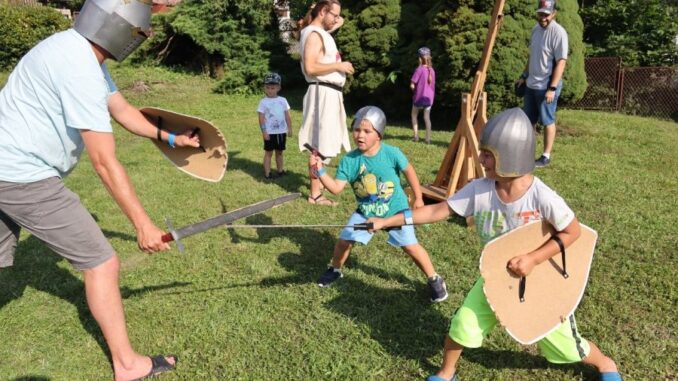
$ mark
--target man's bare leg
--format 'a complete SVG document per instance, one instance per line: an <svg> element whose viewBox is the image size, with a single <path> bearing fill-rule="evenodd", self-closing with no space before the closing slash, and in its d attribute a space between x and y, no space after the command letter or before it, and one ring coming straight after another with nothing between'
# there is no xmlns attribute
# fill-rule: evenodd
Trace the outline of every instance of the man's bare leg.
<svg viewBox="0 0 678 381"><path fill-rule="evenodd" d="M113 367L116 381L127 381L145 376L151 369L151 361L149 357L143 356L135 352L130 343L127 331L121 296L119 288L118 278L120 264L117 256L113 256L109 260L94 268L85 270L84 275L85 288L87 301L91 312L101 329L112 356ZM166 358L169 363L174 364L174 358Z"/></svg>
<svg viewBox="0 0 678 381"><path fill-rule="evenodd" d="M548 155L550 155L551 152L554 144L556 133L556 127L555 123L553 123L545 127L543 132L544 136L544 153Z"/></svg>

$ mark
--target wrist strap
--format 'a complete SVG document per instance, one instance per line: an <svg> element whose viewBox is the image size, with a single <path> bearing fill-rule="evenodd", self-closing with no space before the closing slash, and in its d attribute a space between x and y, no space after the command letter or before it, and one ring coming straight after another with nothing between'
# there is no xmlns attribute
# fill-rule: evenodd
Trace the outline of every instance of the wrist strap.
<svg viewBox="0 0 678 381"><path fill-rule="evenodd" d="M412 211L409 209L407 209L403 211L403 213L405 220L405 224L407 225L411 225L415 224L413 222Z"/></svg>
<svg viewBox="0 0 678 381"><path fill-rule="evenodd" d="M168 138L168 143L170 147L175 148L175 141L176 135L172 133L169 133Z"/></svg>
<svg viewBox="0 0 678 381"><path fill-rule="evenodd" d="M158 141L162 141L161 136L162 129L158 127L157 128L157 139Z"/></svg>
<svg viewBox="0 0 678 381"><path fill-rule="evenodd" d="M555 241L558 245L561 252L562 264L562 269L561 273L564 278L568 278L570 276L569 275L566 270L566 259L565 248L564 244L560 238L555 234L553 235L552 235L550 239Z"/></svg>
<svg viewBox="0 0 678 381"><path fill-rule="evenodd" d="M527 79L529 75L529 73L525 72L523 72L520 77L520 78L525 79Z"/></svg>

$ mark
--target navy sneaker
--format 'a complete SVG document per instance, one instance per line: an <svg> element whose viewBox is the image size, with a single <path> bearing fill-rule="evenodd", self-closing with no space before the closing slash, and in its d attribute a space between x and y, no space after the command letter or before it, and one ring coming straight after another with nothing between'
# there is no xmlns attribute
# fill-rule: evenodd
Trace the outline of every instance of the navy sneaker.
<svg viewBox="0 0 678 381"><path fill-rule="evenodd" d="M550 158L546 157L547 156L542 155L539 159L535 160L535 166L539 168L545 167L549 165L551 161Z"/></svg>
<svg viewBox="0 0 678 381"><path fill-rule="evenodd" d="M431 302L435 303L444 301L448 298L448 294L445 283L442 277L437 274L434 279L427 282L430 290L431 298Z"/></svg>
<svg viewBox="0 0 678 381"><path fill-rule="evenodd" d="M319 278L317 283L319 287L327 287L331 284L338 279L343 277L343 273L338 269L334 269L333 267L329 267L325 273Z"/></svg>

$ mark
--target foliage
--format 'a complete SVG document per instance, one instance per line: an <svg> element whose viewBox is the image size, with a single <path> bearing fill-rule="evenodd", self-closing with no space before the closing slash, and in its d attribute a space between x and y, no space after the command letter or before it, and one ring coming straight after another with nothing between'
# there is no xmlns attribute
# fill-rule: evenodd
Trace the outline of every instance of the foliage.
<svg viewBox="0 0 678 381"><path fill-rule="evenodd" d="M70 25L69 20L51 8L42 6L22 5L7 5L0 3L0 68L5 69L13 67L25 53L43 39L58 31L67 29Z"/></svg>
<svg viewBox="0 0 678 381"><path fill-rule="evenodd" d="M586 26L584 37L588 47L587 56L621 56L625 65L630 66L667 66L678 65L678 24L676 20L678 16L678 8L673 0L609 0L596 2L583 8L581 14Z"/></svg>
<svg viewBox="0 0 678 381"><path fill-rule="evenodd" d="M269 69L270 49L266 49L275 38L277 26L270 0L187 0L182 2L171 12L154 16L153 25L157 35L134 56L136 60L149 59L162 64L183 66L195 71L209 72L212 76L220 80L215 89L220 92L241 92L258 91L261 87L261 79Z"/></svg>
<svg viewBox="0 0 678 381"><path fill-rule="evenodd" d="M402 107L410 102L409 77L418 64L416 50L423 45L429 46L433 53L433 63L437 75L436 104L447 110L442 113L449 117L449 110L458 111L462 92L468 92L483 50L494 2L490 0L429 0L425 1L403 0L373 0L368 2L349 0L342 2L346 22L335 36L343 58L352 62L356 71L348 86L349 92L346 100L356 103L371 103L381 105L390 114L408 116L409 107ZM531 29L535 24L535 2L531 0L514 0L505 2L503 22L495 43L484 89L489 93L489 113L521 103L513 94L512 85L526 64ZM566 83L561 96L564 101L581 99L586 88L582 39L583 27L576 0L560 0L557 21L567 30L570 42L570 54L564 77Z"/></svg>
<svg viewBox="0 0 678 381"><path fill-rule="evenodd" d="M480 248L476 235L460 218L417 228L417 237L429 253L438 273L446 278L450 299L436 306L429 303L424 276L408 256L386 243L387 235L378 232L368 246L355 247L345 267L345 277L327 290L314 285L329 261L339 230L331 228L267 229L219 228L184 239L186 253L173 250L150 256L138 251L132 226L100 182L86 156L65 181L95 217L121 259L120 281L131 342L140 354L172 353L181 358L178 367L158 380L422 380L442 362L442 343L451 317L477 277ZM535 173L569 203L581 222L599 231L599 238L587 288L576 315L580 332L618 362L625 380L674 380L678 322L675 318L676 294L675 212L678 177L666 174L678 173L678 132L675 123L608 113L561 110L557 151L551 166ZM208 184L174 169L151 142L114 126L117 153L150 217L161 227L166 216L178 227L294 191L308 195L307 156L294 149L292 138L284 155L288 175L270 182L263 179L261 137L255 110L260 97L212 93L213 79L161 69L124 64L109 64L113 77L131 104L155 106L207 119L221 129L228 143L229 166L222 182ZM112 380L108 351L102 347L103 337L86 305L82 274L24 230L18 244L14 267L0 269L0 379ZM464 351L458 366L464 380L563 381L599 379L596 371L581 364L555 365L547 363L533 346L520 347L497 325L480 348ZM313 207L303 198L234 224L343 224L356 207L352 192L348 189L335 198L341 203L335 208ZM431 145L411 142L408 125L390 123L386 130L386 142L401 147L424 184L433 181L452 135L447 131L433 131ZM282 91L291 103L293 124L301 119L301 98ZM150 91L137 93L130 89L138 79L150 85Z"/></svg>

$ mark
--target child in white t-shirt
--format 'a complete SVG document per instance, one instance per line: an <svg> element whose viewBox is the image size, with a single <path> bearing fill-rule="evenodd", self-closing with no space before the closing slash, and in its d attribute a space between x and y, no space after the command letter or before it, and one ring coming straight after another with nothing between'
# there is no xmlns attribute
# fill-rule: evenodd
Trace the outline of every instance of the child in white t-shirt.
<svg viewBox="0 0 678 381"><path fill-rule="evenodd" d="M270 180L274 177L271 173L271 158L274 150L276 159L277 177L285 175L283 159L283 152L286 148L286 138L293 135L290 113L290 106L285 98L278 96L281 86L281 77L276 73L268 73L264 78L264 89L266 96L260 102L257 109L259 119L259 123L264 143L264 149L265 153L263 162L265 178Z"/></svg>
<svg viewBox="0 0 678 381"><path fill-rule="evenodd" d="M409 218L400 213L384 219L370 218L376 230L406 224L422 224L445 220L453 213L466 217L473 215L477 231L484 244L497 237L532 221L546 219L557 231L553 238L535 251L514 257L505 266L518 277L527 276L533 268L560 252L559 242L566 248L580 236L580 225L574 213L560 196L531 173L535 167L533 157L535 142L532 124L526 114L517 107L496 115L485 124L480 143L480 162L486 173L486 177L472 181L447 200L414 210ZM483 279L479 278L453 316L445 340L442 366L435 374L428 377L426 381L457 381L457 363L464 348L477 348L481 346L486 335L497 325L498 321L483 292ZM579 334L573 313L555 330L547 335L537 343L539 350L549 362L559 364L580 362L595 367L600 373L599 381L621 381L621 377L613 360L602 353L596 345Z"/></svg>

